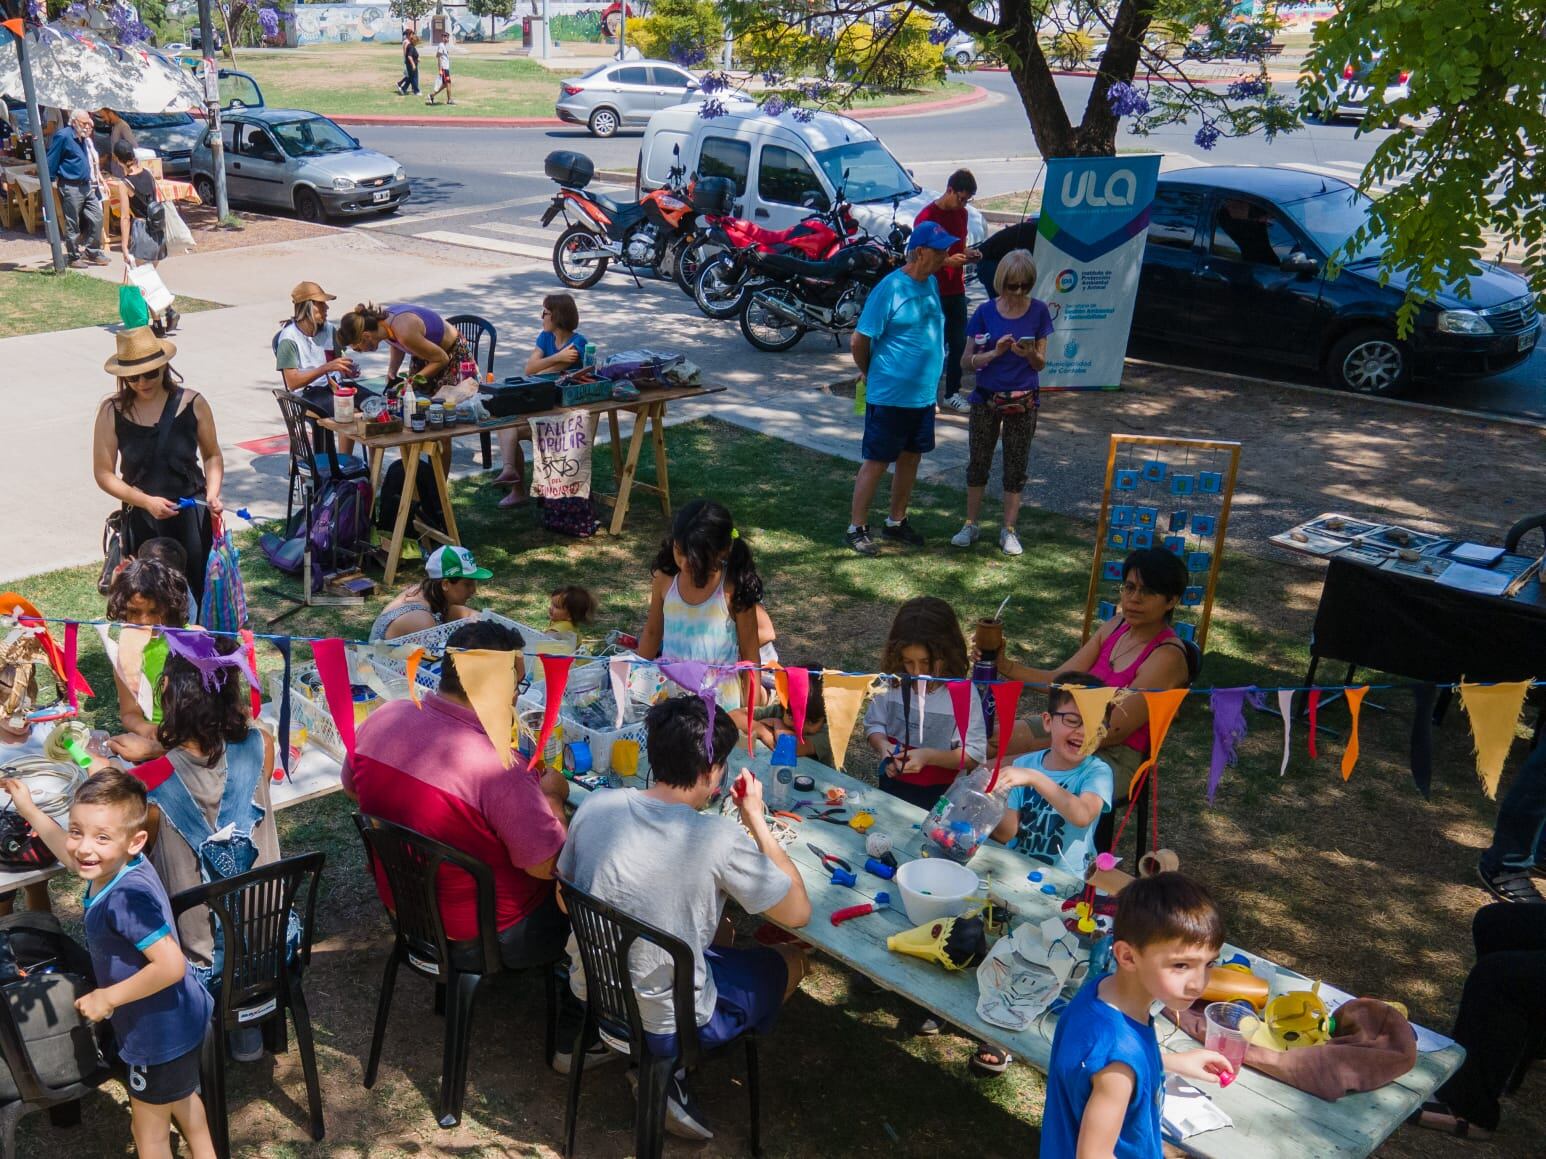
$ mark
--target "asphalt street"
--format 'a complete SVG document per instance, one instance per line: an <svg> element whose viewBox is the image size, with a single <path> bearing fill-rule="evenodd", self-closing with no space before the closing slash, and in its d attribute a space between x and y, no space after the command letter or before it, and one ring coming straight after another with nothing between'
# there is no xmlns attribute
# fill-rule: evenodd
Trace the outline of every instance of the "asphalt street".
<svg viewBox="0 0 1546 1159"><path fill-rule="evenodd" d="M630 130L604 141L573 127L511 129L360 126L352 130L365 144L398 158L412 177L415 197L398 216L365 223L366 228L527 257L549 254L559 226L543 231L539 218L554 188L543 172L543 159L551 150L568 148L587 153L601 170L633 171L642 133ZM941 188L948 173L962 164L975 170L983 197L1033 187L1042 166L1021 102L1007 73L978 71L969 78L991 93L990 102L954 111L877 119L868 124L925 187ZM1118 149L1164 151L1166 170L1193 164L1286 164L1354 182L1383 134L1360 135L1353 124L1312 125L1268 143L1259 136L1221 140L1210 153L1196 147L1190 128L1175 125L1142 138L1121 132ZM1530 360L1506 374L1480 380L1454 380L1420 385L1409 397L1429 403L1546 420L1546 347L1544 343ZM1156 357L1202 368L1311 383L1317 379L1270 364L1242 364L1238 358L1209 359L1185 350L1155 353ZM1089 78L1061 77L1058 87L1072 118L1080 118L1091 84Z"/></svg>

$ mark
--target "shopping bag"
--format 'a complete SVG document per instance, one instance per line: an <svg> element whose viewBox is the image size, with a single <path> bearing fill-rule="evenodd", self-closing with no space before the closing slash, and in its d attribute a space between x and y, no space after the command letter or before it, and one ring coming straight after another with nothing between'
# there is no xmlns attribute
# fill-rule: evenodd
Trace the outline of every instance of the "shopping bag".
<svg viewBox="0 0 1546 1159"><path fill-rule="evenodd" d="M188 227L171 201L164 201L163 205L165 218L166 240L168 254L184 253L196 247L196 240Z"/></svg>
<svg viewBox="0 0 1546 1159"><path fill-rule="evenodd" d="M142 293L145 304L151 313L162 314L173 305L173 296L162 280L157 270L152 265L144 264L130 267L128 271L128 278Z"/></svg>
<svg viewBox="0 0 1546 1159"><path fill-rule="evenodd" d="M248 612L240 569L240 556L231 533L225 528L221 517L211 512L212 545L206 566L204 591L198 621L203 628L219 632L234 632L246 626Z"/></svg>
<svg viewBox="0 0 1546 1159"><path fill-rule="evenodd" d="M125 278L119 292L119 311L121 320L125 330L149 325L149 312L145 298L139 286L130 282L128 268L126 267Z"/></svg>

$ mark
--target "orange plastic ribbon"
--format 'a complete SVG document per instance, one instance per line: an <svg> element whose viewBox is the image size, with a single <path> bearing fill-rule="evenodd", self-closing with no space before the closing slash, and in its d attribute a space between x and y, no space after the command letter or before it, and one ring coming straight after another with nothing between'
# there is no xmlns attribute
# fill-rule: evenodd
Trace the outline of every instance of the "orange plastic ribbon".
<svg viewBox="0 0 1546 1159"><path fill-rule="evenodd" d="M1360 711L1364 696L1368 691L1367 687L1349 687L1344 690L1351 716L1351 729L1348 744L1344 752L1341 765L1341 773L1344 781L1348 781L1359 754L1359 738L1358 731Z"/></svg>

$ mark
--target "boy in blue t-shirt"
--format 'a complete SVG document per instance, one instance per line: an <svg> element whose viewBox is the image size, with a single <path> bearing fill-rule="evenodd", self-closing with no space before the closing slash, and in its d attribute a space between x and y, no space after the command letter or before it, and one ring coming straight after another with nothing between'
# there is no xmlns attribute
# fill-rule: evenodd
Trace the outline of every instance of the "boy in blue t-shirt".
<svg viewBox="0 0 1546 1159"><path fill-rule="evenodd" d="M1050 739L1050 747L1024 755L1001 773L1000 784L1011 786L1004 813L992 836L1025 854L1082 879L1088 860L1095 855L1094 831L1101 815L1111 808L1114 778L1110 766L1097 755L1080 756L1088 725L1079 714L1070 686L1101 687L1103 682L1089 674L1071 671L1055 675L1049 693L1049 708L1041 719Z"/></svg>
<svg viewBox="0 0 1546 1159"><path fill-rule="evenodd" d="M139 1155L169 1155L170 1127L175 1120L195 1159L214 1159L216 1153L199 1093L199 1055L213 1010L213 999L193 974L181 950L169 899L159 877L141 853L148 840L146 789L140 780L112 766L85 781L72 800L68 833L35 806L24 782L0 778L0 788L9 793L16 809L60 860L88 883L84 901L86 935L99 988L76 1000L80 1014L93 1022L110 1019L120 1056L128 1066L133 1137Z"/></svg>
<svg viewBox="0 0 1546 1159"><path fill-rule="evenodd" d="M1117 1159L1159 1159L1163 1154L1161 1119L1165 1073L1178 1074L1194 1082L1216 1083L1235 1073L1224 1055L1204 1049L1161 1055L1150 1011L1155 1000L1181 1010L1202 995L1208 969L1223 943L1222 919L1205 889L1177 872L1166 872L1130 884L1120 892L1113 933L1113 972L1089 980L1061 1014L1052 1045L1040 1147L1041 1159L1071 1159L1074 1155L1113 1156Z"/></svg>

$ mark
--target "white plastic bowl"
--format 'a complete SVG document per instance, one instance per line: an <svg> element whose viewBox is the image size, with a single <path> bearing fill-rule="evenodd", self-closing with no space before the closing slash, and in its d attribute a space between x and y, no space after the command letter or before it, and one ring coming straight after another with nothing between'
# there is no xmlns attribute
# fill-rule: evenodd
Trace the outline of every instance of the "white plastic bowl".
<svg viewBox="0 0 1546 1159"><path fill-rule="evenodd" d="M941 858L909 860L900 867L895 878L908 919L916 926L941 918L959 916L967 907L967 900L979 891L979 880L976 874L960 864Z"/></svg>

